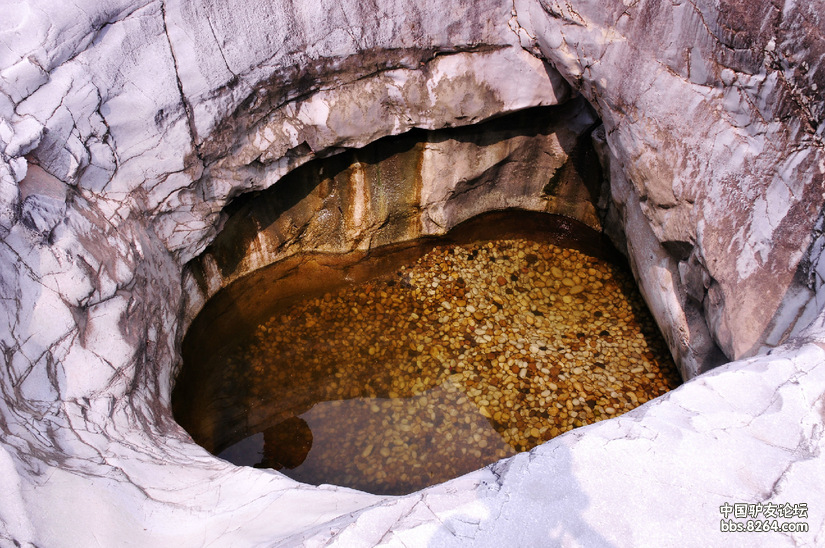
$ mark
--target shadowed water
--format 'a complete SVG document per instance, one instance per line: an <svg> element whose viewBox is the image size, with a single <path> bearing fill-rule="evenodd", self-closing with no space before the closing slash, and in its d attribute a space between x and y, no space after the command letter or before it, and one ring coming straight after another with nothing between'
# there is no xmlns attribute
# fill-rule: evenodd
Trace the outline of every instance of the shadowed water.
<svg viewBox="0 0 825 548"><path fill-rule="evenodd" d="M677 373L629 275L621 267L568 246L510 233L505 240L437 243L424 249L417 259L383 271L382 276L284 301L261 317L245 338L200 358L198 374L191 373L175 388L175 415L199 443L232 463L277 469L299 481L343 485L381 494L402 494L455 477L541 443L573 428L616 416L677 386ZM206 330L200 335L221 336Z"/></svg>

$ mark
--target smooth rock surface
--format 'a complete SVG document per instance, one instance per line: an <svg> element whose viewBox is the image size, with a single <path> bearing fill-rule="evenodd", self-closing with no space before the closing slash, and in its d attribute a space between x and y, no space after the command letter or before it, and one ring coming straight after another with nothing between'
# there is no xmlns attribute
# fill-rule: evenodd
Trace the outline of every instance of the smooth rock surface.
<svg viewBox="0 0 825 548"><path fill-rule="evenodd" d="M400 545L500 545L503 538L515 544L805 546L822 545L825 526L822 444L825 353L823 207L825 82L823 2L567 0L371 2L118 2L26 0L6 3L0 29L0 532L3 546ZM204 250L221 227L223 206L244 192L264 190L302 163L415 127L431 129L464 125L532 106L563 103L574 95L565 79L591 102L604 123L602 159L611 178L610 229L626 247L645 295L687 379L726 358L737 359L620 418L569 433L501 464L403 498L382 498L333 487L309 488L276 474L231 466L198 448L171 418L169 396L182 333L204 298L185 264ZM726 503L767 501L808 504L809 533L720 533L720 507Z"/></svg>
<svg viewBox="0 0 825 548"><path fill-rule="evenodd" d="M597 230L601 229L597 198L602 192L602 177L590 133L600 123L582 97L562 105L528 110L468 127L411 132L402 136L385 138L364 148L313 161L296 169L265 191L235 201L221 231L200 256L188 264L188 271L200 284L199 300L209 297L238 278L263 267L302 252L341 253L370 250L427 236L440 236L467 219L492 210L511 209L543 212L571 217Z"/></svg>

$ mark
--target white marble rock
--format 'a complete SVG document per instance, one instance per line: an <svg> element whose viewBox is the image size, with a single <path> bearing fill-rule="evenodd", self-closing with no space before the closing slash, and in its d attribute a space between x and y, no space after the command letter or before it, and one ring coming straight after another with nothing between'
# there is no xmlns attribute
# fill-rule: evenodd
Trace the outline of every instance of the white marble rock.
<svg viewBox="0 0 825 548"><path fill-rule="evenodd" d="M579 546L813 546L825 544L825 459L822 455L825 390L825 322L822 257L825 106L825 2L757 1L482 0L337 2L144 0L129 2L8 0L0 25L0 546L453 546L546 545ZM456 479L404 497L380 497L338 487L302 485L273 472L233 466L197 447L172 418L169 399L183 331L203 300L184 268L217 234L224 205L242 192L262 190L305 161L416 127L431 129L468 124L532 106L563 103L578 91L590 101L603 121L602 158L611 176L610 232L626 249L646 297L689 383L621 417L569 432L533 450ZM722 504L807 503L808 533L725 533L720 530Z"/></svg>

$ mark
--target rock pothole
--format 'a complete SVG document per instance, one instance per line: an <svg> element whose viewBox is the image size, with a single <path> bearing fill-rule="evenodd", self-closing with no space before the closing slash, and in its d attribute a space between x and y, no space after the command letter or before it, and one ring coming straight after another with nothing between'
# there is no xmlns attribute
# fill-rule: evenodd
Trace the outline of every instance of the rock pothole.
<svg viewBox="0 0 825 548"><path fill-rule="evenodd" d="M21 546L341 545L461 545L540 544L627 545L814 544L823 532L822 396L825 390L823 296L823 125L822 2L709 2L664 3L491 1L422 3L382 1L319 11L299 2L243 2L243 9L225 9L215 2L63 3L29 0L3 21L0 108L0 285L3 310L0 421L1 544ZM700 378L615 420L601 422L444 484L396 500L331 487L309 488L276 473L231 465L205 454L171 418L169 398L182 335L205 300L233 279L308 247L299 237L314 225L293 215L284 236L251 240L258 254L238 264L205 260L201 274L187 264L215 240L227 204L242 193L265 192L307 161L415 128L435 129L467 124L538 105L569 104L579 91L597 113L579 118L586 129L595 116L605 122L599 152L611 180L605 203L640 286L686 379ZM520 201L492 186L437 176L409 209L433 234L458 219L452 205L551 208L566 186L537 180L550 196ZM718 529L718 508L736 504L808 504L812 532L733 537ZM379 208L341 208L350 227L380 227L388 218ZM354 231L332 251L373 251L371 234ZM454 163L458 147L421 154L430 168ZM560 146L565 155L538 155L554 169L578 147ZM499 175L502 156L489 156L479 172ZM353 190L374 190L356 169ZM364 198L340 205L372 205ZM315 223L318 235L333 223Z"/></svg>
<svg viewBox="0 0 825 548"><path fill-rule="evenodd" d="M189 362L173 396L178 421L207 449L236 464L276 469L301 482L352 487L378 494L405 494L456 477L540 444L571 429L619 415L676 387L681 381L666 347L626 267L577 250L600 241L596 232L579 225L575 241L552 243L552 235L506 235L499 239L470 242L420 242L422 256L389 272L384 263L404 261L409 251L373 261L382 276L370 278L370 257L359 263L366 280L341 286L331 277L297 300L257 291L272 302L250 334L239 331L240 341L227 340L218 323L200 326L189 346L198 345L197 339L224 339L223 344ZM237 283L254 292L258 282L241 279Z"/></svg>

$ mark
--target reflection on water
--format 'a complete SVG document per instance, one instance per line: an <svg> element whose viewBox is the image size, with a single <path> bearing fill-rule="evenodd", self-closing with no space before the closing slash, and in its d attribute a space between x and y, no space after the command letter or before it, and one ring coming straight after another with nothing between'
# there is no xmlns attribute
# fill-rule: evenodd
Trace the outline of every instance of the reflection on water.
<svg viewBox="0 0 825 548"><path fill-rule="evenodd" d="M257 466L263 462L265 440L263 432L258 432L247 437L225 449L216 455L239 466Z"/></svg>
<svg viewBox="0 0 825 548"><path fill-rule="evenodd" d="M304 463L313 444L313 437L311 427L302 417L290 417L276 425L268 428L263 433L264 437L263 456L262 460L255 465L259 467L278 469L286 468L292 470Z"/></svg>
<svg viewBox="0 0 825 548"><path fill-rule="evenodd" d="M324 481L382 494L404 494L426 485L439 483L516 453L465 394L460 380L448 378L444 383L419 395L408 398L358 398L317 403L299 417L293 417L237 443L218 455L235 463L280 470L291 478L308 483Z"/></svg>
<svg viewBox="0 0 825 548"><path fill-rule="evenodd" d="M576 250L522 238L434 247L411 266L402 266L388 277L331 290L275 310L241 344L204 356L201 367L176 389L175 410L178 419L201 445L236 464L274 468L302 482L339 484L381 494L402 494L461 475L519 451L527 450L572 428L616 416L662 394L680 383L674 365L627 272Z"/></svg>

